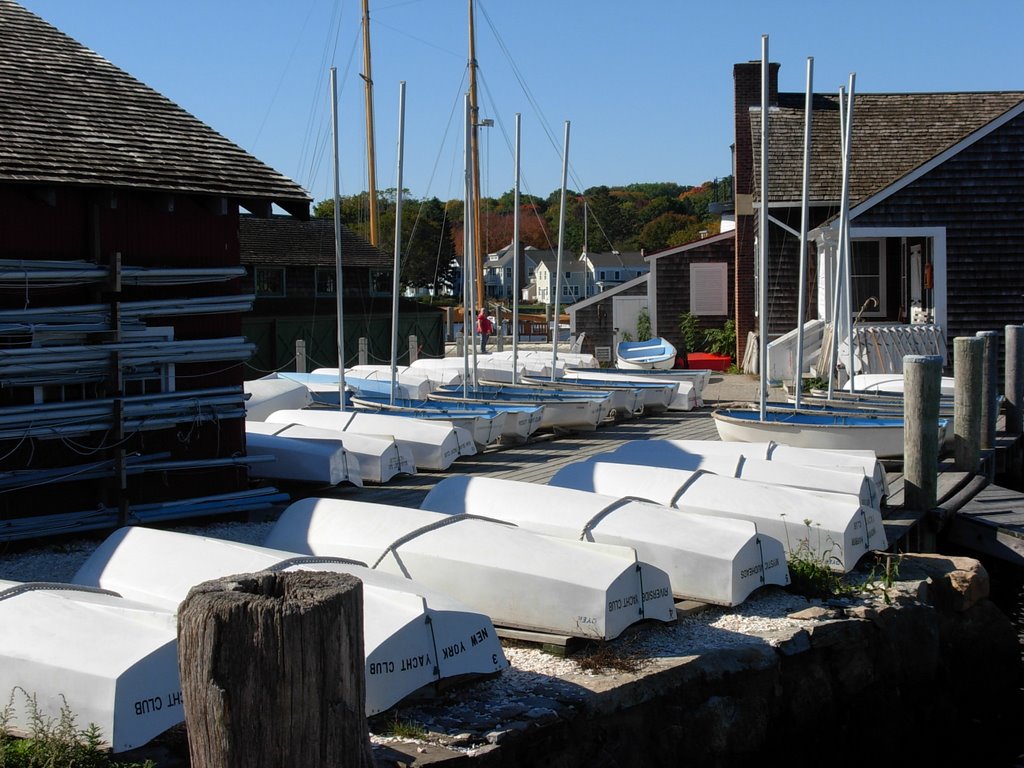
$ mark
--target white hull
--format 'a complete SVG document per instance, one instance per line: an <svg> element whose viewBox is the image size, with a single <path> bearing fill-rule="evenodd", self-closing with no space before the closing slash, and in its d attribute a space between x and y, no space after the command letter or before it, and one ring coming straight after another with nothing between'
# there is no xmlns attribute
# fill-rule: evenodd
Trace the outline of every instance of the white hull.
<svg viewBox="0 0 1024 768"><path fill-rule="evenodd" d="M699 390L694 381L666 376L662 379L655 374L635 374L631 377L628 372L592 371L574 371L570 370L566 372L566 379L578 378L602 381L630 383L663 383L674 387L662 405L660 398L654 401L645 400L645 406L663 407L673 411L689 411L703 404L699 394ZM646 399L651 396L646 394Z"/></svg>
<svg viewBox="0 0 1024 768"><path fill-rule="evenodd" d="M512 395L508 397L494 400L495 404L514 403L525 405L543 405L539 429L594 430L609 411L607 396L600 402L588 399L556 400L558 399L543 400L524 398L518 400ZM440 402L449 401L482 404L488 404L487 399L474 397L462 398L459 389L448 392L433 392L429 398Z"/></svg>
<svg viewBox="0 0 1024 768"><path fill-rule="evenodd" d="M461 414L457 412L424 411L411 406L406 407L388 405L362 399L356 394L352 399L353 405L361 411L386 415L395 415L407 418L422 418L428 422L443 423L466 430L471 435L478 451L498 440L502 435L504 430L505 416L503 412L489 414L466 412Z"/></svg>
<svg viewBox="0 0 1024 768"><path fill-rule="evenodd" d="M411 398L425 397L432 387L428 381L422 377L411 379L391 381L390 377L385 377L375 373L368 373L364 375L346 372L345 379L345 387L349 390L367 389L369 391L391 393L392 389L396 396ZM335 374L279 372L278 376L301 384L309 389L310 393L321 393L337 396L339 389L339 379L335 368Z"/></svg>
<svg viewBox="0 0 1024 768"><path fill-rule="evenodd" d="M273 456L275 461L254 463L250 469L250 476L283 480L331 485L347 482L362 486L362 479L358 459L349 455L344 446L327 442L306 441L274 434L261 433L258 426L250 430L247 422L246 431L246 452L248 456L261 455Z"/></svg>
<svg viewBox="0 0 1024 768"><path fill-rule="evenodd" d="M269 414L281 409L302 409L312 404L312 397L308 389L299 383L272 376L244 382L243 389L247 396L246 405L246 418L255 421L265 421Z"/></svg>
<svg viewBox="0 0 1024 768"><path fill-rule="evenodd" d="M789 584L788 571L781 541L757 535L754 524L746 521L685 514L666 506L538 484L489 478L450 477L435 486L423 501L420 508L451 514L478 514L500 519L541 534L576 540L586 531L584 540L633 547L642 561L658 566L669 575L674 596L728 606L740 604L754 589L765 584Z"/></svg>
<svg viewBox="0 0 1024 768"><path fill-rule="evenodd" d="M762 442L771 441L801 448L847 451L873 450L878 458L897 458L903 456L904 444L904 430L902 424L890 426L820 425L792 422L739 419L715 411L713 416L719 436L724 442Z"/></svg>
<svg viewBox="0 0 1024 768"><path fill-rule="evenodd" d="M114 590L174 612L193 585L224 576L268 570L311 570L353 574L363 582L363 620L367 716L384 711L415 691L438 680L472 674L490 674L508 667L490 619L453 599L407 579L341 562L311 562L292 553L169 531L133 527L118 530L101 545L75 575L76 582Z"/></svg>
<svg viewBox="0 0 1024 768"><path fill-rule="evenodd" d="M557 356L558 362L563 363L566 368L591 367L599 367L599 362L595 356L588 353L566 352L558 351ZM539 360L543 362L551 361L552 355L550 351L526 350L517 350L517 360ZM511 359L513 353L507 349L500 352L491 353L493 358Z"/></svg>
<svg viewBox="0 0 1024 768"><path fill-rule="evenodd" d="M699 446L684 448L673 445L673 440L628 441L611 452L598 454L591 457L595 461L697 471L702 470L723 476L807 490L847 494L857 497L863 505L880 509L885 489L878 486L858 467L850 469L809 467L755 458L738 452L716 453L712 450L702 451ZM742 446L747 444L715 442L715 445Z"/></svg>
<svg viewBox="0 0 1024 768"><path fill-rule="evenodd" d="M17 734L28 735L32 730L33 715L26 696L35 697L37 713L46 720L58 721L65 706L74 714L76 730L98 725L102 738L116 753L139 747L184 719L178 670L176 622L173 613L110 594L84 591L71 585L23 585L17 582L0 581L0 689L5 697L12 696L13 708L5 725Z"/></svg>
<svg viewBox="0 0 1024 768"><path fill-rule="evenodd" d="M904 393L905 389L904 375L888 373L882 374L861 374L857 373L853 380L854 391L858 392L898 394ZM951 377L942 377L940 384L940 396L953 398L955 391L955 379ZM848 380L843 387L847 391L851 391L851 384Z"/></svg>
<svg viewBox="0 0 1024 768"><path fill-rule="evenodd" d="M294 423L272 423L246 421L247 440L250 434L275 435L299 441L329 444L343 449L358 462L360 477L363 482L384 483L399 474L415 474L416 466L412 452L406 445L397 443L389 436L362 435L355 433L340 433L336 430L322 429Z"/></svg>
<svg viewBox="0 0 1024 768"><path fill-rule="evenodd" d="M677 350L665 339L658 337L645 342L620 342L616 348L616 366L625 369L672 369L676 363Z"/></svg>
<svg viewBox="0 0 1024 768"><path fill-rule="evenodd" d="M632 549L549 538L487 520L460 518L407 508L334 499L305 499L295 502L283 512L267 540L267 545L317 554L356 558L381 570L404 574L451 595L491 617L495 624L596 639L613 639L631 624L643 619L674 620L675 612L668 576L661 570L640 562Z"/></svg>
<svg viewBox="0 0 1024 768"><path fill-rule="evenodd" d="M412 453L417 469L434 470L446 470L459 456L476 454L476 448L471 436L460 428L396 416L361 413L353 410L339 411L325 409L276 411L266 421L276 423L295 423L345 434L350 433L392 436L397 443L406 445Z"/></svg>
<svg viewBox="0 0 1024 768"><path fill-rule="evenodd" d="M510 358L492 356L491 354L476 354L476 369L477 377L508 383L512 382L512 363ZM472 377L474 356L470 355L468 362L462 358L453 357L447 358L422 358L414 362L411 367L416 370L436 371L455 371L463 376L467 365ZM540 358L531 358L517 359L518 375L551 376L550 356L546 361ZM564 363L558 363L556 372L564 371Z"/></svg>
<svg viewBox="0 0 1024 768"><path fill-rule="evenodd" d="M441 386L462 383L462 368L444 367L418 366L414 364L398 369L404 374L408 374L412 377L420 377L428 382L431 389ZM390 366L380 365L357 365L349 369L356 373L386 373L390 377ZM337 368L317 368L313 372L319 374L333 375L337 376Z"/></svg>
<svg viewBox="0 0 1024 768"><path fill-rule="evenodd" d="M696 513L744 519L754 523L759 533L778 539L790 554L799 548L804 540L813 556L836 570L851 571L862 555L871 550L883 550L888 546L879 510L861 506L856 498L835 494L830 495L717 476L713 474L651 467L629 466L599 462L581 462L564 467L549 480L552 486L572 488L615 496L635 496Z"/></svg>
<svg viewBox="0 0 1024 768"><path fill-rule="evenodd" d="M643 370L637 369L625 370L617 368L588 368L577 371L578 375L588 377L595 372L603 375L618 376L639 378L644 381L659 381L688 382L693 385L698 402L705 388L709 384L712 373L710 369L662 369L658 370L650 369Z"/></svg>
<svg viewBox="0 0 1024 768"><path fill-rule="evenodd" d="M522 383L532 387L571 390L578 392L596 391L596 396L608 396L609 415L617 419L635 416L643 412L645 405L645 393L638 389L610 387L598 390L592 385L588 386L579 384L572 380L558 379L554 382L544 378L528 376L521 379ZM652 398L654 407L658 407L661 393L655 392Z"/></svg>

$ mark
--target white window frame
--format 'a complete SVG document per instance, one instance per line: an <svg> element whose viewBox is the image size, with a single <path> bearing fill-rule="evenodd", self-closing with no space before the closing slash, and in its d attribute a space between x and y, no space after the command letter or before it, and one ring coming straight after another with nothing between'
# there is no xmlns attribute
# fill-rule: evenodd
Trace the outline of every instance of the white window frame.
<svg viewBox="0 0 1024 768"><path fill-rule="evenodd" d="M886 238L857 238L851 240L851 256L858 245L863 245L869 243L878 243L878 274L866 274L860 275L852 274L853 262L852 257L850 262L851 268L851 281L854 281L859 277L878 278L877 306L866 306L860 317L864 318L883 318L887 316L887 280ZM869 297L853 297L852 313L855 318L860 312L862 304ZM851 291L855 282L851 282Z"/></svg>

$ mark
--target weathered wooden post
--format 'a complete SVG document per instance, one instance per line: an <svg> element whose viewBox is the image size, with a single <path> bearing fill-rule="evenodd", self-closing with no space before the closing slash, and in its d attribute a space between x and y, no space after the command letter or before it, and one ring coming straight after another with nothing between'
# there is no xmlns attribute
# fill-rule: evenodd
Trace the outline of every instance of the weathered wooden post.
<svg viewBox="0 0 1024 768"><path fill-rule="evenodd" d="M995 446L995 440L998 412L997 389L999 342L998 331L980 331L976 335L984 340L984 352L982 379L981 423L981 447L983 451L992 450Z"/></svg>
<svg viewBox="0 0 1024 768"><path fill-rule="evenodd" d="M937 502L938 442L938 425L942 361L940 356L913 355L902 358L905 379L904 474L904 504L908 509L926 511L934 508Z"/></svg>
<svg viewBox="0 0 1024 768"><path fill-rule="evenodd" d="M365 710L364 649L362 627L362 584L355 576L322 572L260 573L210 580L191 589L178 613L179 662L192 768L278 768L282 766L370 768L372 760Z"/></svg>
<svg viewBox="0 0 1024 768"><path fill-rule="evenodd" d="M454 314L454 307L448 305L445 309L445 340L450 341L454 340L453 320Z"/></svg>
<svg viewBox="0 0 1024 768"><path fill-rule="evenodd" d="M502 307L499 303L496 310L496 321L495 325L496 343L496 350L499 352L503 351L504 347L504 335L502 325Z"/></svg>
<svg viewBox="0 0 1024 768"><path fill-rule="evenodd" d="M1010 435L1020 435L1024 426L1021 419L1024 412L1024 356L1024 326L1014 325L1006 325L1005 330L1005 372L1004 376L1005 418L1005 432Z"/></svg>
<svg viewBox="0 0 1024 768"><path fill-rule="evenodd" d="M418 359L418 338L415 334L408 337L409 353L409 359L408 361L410 365Z"/></svg>
<svg viewBox="0 0 1024 768"><path fill-rule="evenodd" d="M978 337L956 337L954 341L954 450L955 466L958 471L976 473L980 470L982 384L985 340Z"/></svg>
<svg viewBox="0 0 1024 768"><path fill-rule="evenodd" d="M306 373L307 369L306 344L304 339L297 339L295 343L295 369L297 373Z"/></svg>
<svg viewBox="0 0 1024 768"><path fill-rule="evenodd" d="M368 365L368 339L365 337L360 337L358 341L358 365Z"/></svg>

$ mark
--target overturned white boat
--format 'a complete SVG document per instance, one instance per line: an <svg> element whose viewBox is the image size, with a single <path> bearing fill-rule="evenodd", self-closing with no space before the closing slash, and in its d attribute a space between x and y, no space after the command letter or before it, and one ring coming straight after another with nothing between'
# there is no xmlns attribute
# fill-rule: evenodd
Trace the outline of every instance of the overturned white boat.
<svg viewBox="0 0 1024 768"><path fill-rule="evenodd" d="M101 590L89 590L72 584L0 582L0 690L11 696L11 707L3 725L17 735L31 735L36 717L58 721L66 708L75 716L75 727L82 730L95 723L103 739L116 753L139 747L184 720L178 665L176 620L173 613Z"/></svg>
<svg viewBox="0 0 1024 768"><path fill-rule="evenodd" d="M303 443L326 444L345 451L346 455L355 459L358 465L361 482L384 483L399 474L416 474L416 465L411 449L406 445L397 443L392 437L381 435L365 435L349 432L340 433L336 430L316 428L294 423L271 423L255 421L246 421L247 443L252 436L277 436Z"/></svg>
<svg viewBox="0 0 1024 768"><path fill-rule="evenodd" d="M363 482L358 459L337 442L303 440L271 433L264 422L251 422L255 426L250 430L248 421L246 427L246 454L250 456L266 455L273 457L274 461L254 463L250 469L250 476L300 482L334 485L346 482L361 486Z"/></svg>
<svg viewBox="0 0 1024 768"><path fill-rule="evenodd" d="M243 390L246 395L246 418L255 421L264 421L269 414L281 409L300 409L311 405L313 401L310 391L300 383L272 375L264 378L243 382Z"/></svg>
<svg viewBox="0 0 1024 768"><path fill-rule="evenodd" d="M416 403L427 403L437 406L435 402L427 400L415 400L407 398L391 397L385 394L357 393L351 397L351 404L362 412L404 417L444 423L464 429L472 436L479 451L503 437L506 413L490 409L463 410L416 406Z"/></svg>
<svg viewBox="0 0 1024 768"><path fill-rule="evenodd" d="M753 522L684 513L677 509L648 502L571 489L494 478L457 476L440 481L427 495L420 508L448 514L479 514L499 519L542 534L564 538L634 547L640 559L662 569L669 575L674 596L728 606L739 604L756 588L766 584L786 585L789 581L784 550L780 541L757 533Z"/></svg>
<svg viewBox="0 0 1024 768"><path fill-rule="evenodd" d="M789 554L805 549L811 557L836 570L851 571L866 551L883 550L888 546L880 512L860 504L856 497L794 489L717 476L712 473L587 461L568 465L555 474L549 482L554 486L572 488L615 496L634 496L696 513L744 519L753 522L759 532L782 542Z"/></svg>
<svg viewBox="0 0 1024 768"><path fill-rule="evenodd" d="M487 354L476 354L476 367L474 368L473 360L460 357L436 358L420 358L410 366L415 370L457 372L464 378L467 367L472 381L474 370L477 377L508 383L513 382L513 370L511 358ZM546 362L540 357L517 359L516 371L518 376L528 375L551 376L550 355ZM564 371L564 364L557 364L556 371ZM466 383L464 380L452 383Z"/></svg>
<svg viewBox="0 0 1024 768"><path fill-rule="evenodd" d="M323 557L311 557L212 538L139 527L121 528L104 541L77 572L74 582L113 590L142 602L175 612L191 587L201 582L235 574L272 570L280 571L311 570L353 574L363 582L363 624L366 684L366 714L371 715L386 710L413 692L440 679L494 673L508 667L489 617L470 609L453 598L399 576L372 570L355 563Z"/></svg>
<svg viewBox="0 0 1024 768"><path fill-rule="evenodd" d="M674 446L671 441L653 440L649 441L632 441L622 444L614 451L592 455L590 460L613 463L660 467L693 471L702 470L723 476L801 489L848 494L857 497L864 506L880 508L885 490L879 487L858 468L854 470L803 466L770 461L737 453L717 453L710 451L689 450ZM724 445L747 445L728 443Z"/></svg>
<svg viewBox="0 0 1024 768"><path fill-rule="evenodd" d="M307 498L291 504L281 515L266 541L267 546L319 555L349 557L367 562L371 567L405 575L450 594L489 616L498 625L597 639L613 639L628 626L643 619L674 620L675 611L668 574L637 559L636 552L628 547L588 544L543 536L492 520L466 515L447 515L402 507L345 500Z"/></svg>
<svg viewBox="0 0 1024 768"><path fill-rule="evenodd" d="M472 403L452 401L442 402L428 399L418 400L391 398L386 395L369 395L361 394L352 398L355 405L371 404L382 410L405 409L415 411L430 410L451 415L455 419L467 414L481 414L493 416L500 431L499 437L506 440L519 441L524 440L539 428L542 420L542 406L489 403ZM474 435L479 446L480 440Z"/></svg>
<svg viewBox="0 0 1024 768"><path fill-rule="evenodd" d="M396 416L365 413L354 410L341 411L331 409L278 410L267 417L269 423L299 424L333 431L337 434L349 434L390 435L397 443L406 445L412 452L417 469L434 470L445 470L460 456L473 455L477 452L472 436L461 428L441 423L434 423Z"/></svg>
<svg viewBox="0 0 1024 768"><path fill-rule="evenodd" d="M769 441L740 443L709 440L655 440L624 443L616 452L638 451L645 454L652 450L662 452L667 456L676 453L756 458L778 463L809 467L818 467L866 475L884 497L888 492L886 470L873 450L844 451L832 449L811 449L791 446ZM646 448L638 447L641 442L646 444Z"/></svg>
<svg viewBox="0 0 1024 768"><path fill-rule="evenodd" d="M557 361L563 364L568 369L581 367L596 368L601 364L593 354L558 350L557 355ZM552 355L551 351L518 349L516 353L516 358L526 360L538 360L542 362L547 362L551 360ZM512 359L512 351L504 350L491 353L492 357L496 359Z"/></svg>

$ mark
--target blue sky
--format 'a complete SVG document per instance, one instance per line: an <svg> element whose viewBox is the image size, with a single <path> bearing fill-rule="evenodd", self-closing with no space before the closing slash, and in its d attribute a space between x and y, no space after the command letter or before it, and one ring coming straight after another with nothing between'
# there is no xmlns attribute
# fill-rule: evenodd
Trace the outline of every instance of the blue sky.
<svg viewBox="0 0 1024 768"><path fill-rule="evenodd" d="M833 92L856 71L858 92L1024 90L1023 0L966 3L949 0L862 0L858 3L736 0L718 3L687 0L478 0L477 27L481 117L495 119L495 127L482 130L483 194L497 196L511 188L514 113L523 113L523 190L545 197L560 185L563 123L571 120L570 187L661 181L693 184L729 174L732 133L732 64L760 58L761 34L769 34L771 60L781 62L780 89L803 92L806 56L815 58L815 90ZM332 194L328 68L334 64L339 72L342 194L365 190L360 0L173 0L20 0L26 7L174 101L272 167L303 185L317 201ZM379 188L396 185L398 81L407 81L404 184L414 196L462 197L462 94L466 88L467 13L465 0L370 0Z"/></svg>

